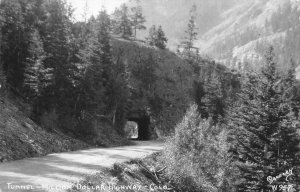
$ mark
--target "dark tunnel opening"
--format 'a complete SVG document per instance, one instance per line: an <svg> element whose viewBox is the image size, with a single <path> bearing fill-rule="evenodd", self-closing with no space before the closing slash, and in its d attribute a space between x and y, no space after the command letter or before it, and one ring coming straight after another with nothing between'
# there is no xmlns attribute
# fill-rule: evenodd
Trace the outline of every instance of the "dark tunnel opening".
<svg viewBox="0 0 300 192"><path fill-rule="evenodd" d="M148 116L144 115L140 116L129 116L127 119L127 121L132 121L136 123L137 125L137 138L132 138L130 139L139 140L150 140L151 136L149 128L150 124L150 118Z"/></svg>

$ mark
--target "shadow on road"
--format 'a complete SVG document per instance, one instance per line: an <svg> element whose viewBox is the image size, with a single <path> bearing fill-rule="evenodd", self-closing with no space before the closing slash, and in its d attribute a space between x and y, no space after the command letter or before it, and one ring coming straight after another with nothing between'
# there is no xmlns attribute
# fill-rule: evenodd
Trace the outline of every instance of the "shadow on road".
<svg viewBox="0 0 300 192"><path fill-rule="evenodd" d="M4 163L0 163L0 191L4 192L9 191L19 192L28 191L51 191L44 188L46 187L55 187L59 189L51 190L52 191L64 191L62 188L73 184L81 180L87 175L94 174L102 168L111 166L117 162L124 162L134 158L141 158L154 152L160 151L163 147L163 143L155 142L142 142L140 141L135 143L137 145L111 148L97 148L65 153L51 154L45 157L33 158ZM32 189L26 190L22 189L16 190L11 187L24 187L24 185L30 185ZM8 187L8 183L10 183L10 190Z"/></svg>

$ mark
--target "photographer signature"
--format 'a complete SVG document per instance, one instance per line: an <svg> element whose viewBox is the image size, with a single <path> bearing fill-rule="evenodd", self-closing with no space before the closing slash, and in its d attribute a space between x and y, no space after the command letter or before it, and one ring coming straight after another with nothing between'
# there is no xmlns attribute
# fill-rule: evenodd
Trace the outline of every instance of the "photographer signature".
<svg viewBox="0 0 300 192"><path fill-rule="evenodd" d="M286 178L284 179L288 182L289 180L288 179L292 174L293 176L293 169L294 168L290 169L285 172L280 174L275 177L269 176L267 177L267 181L271 184L275 181L276 181L281 178L284 177Z"/></svg>

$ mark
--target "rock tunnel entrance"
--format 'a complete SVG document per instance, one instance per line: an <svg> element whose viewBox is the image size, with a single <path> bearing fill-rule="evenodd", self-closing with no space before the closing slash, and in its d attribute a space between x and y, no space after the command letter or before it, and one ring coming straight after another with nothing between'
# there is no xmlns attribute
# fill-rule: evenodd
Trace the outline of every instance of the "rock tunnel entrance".
<svg viewBox="0 0 300 192"><path fill-rule="evenodd" d="M137 133L136 136L131 137L131 139L142 140L149 140L151 139L150 126L150 117L145 114L146 113L140 112L133 112L129 114L128 113L127 120L129 122L135 122L137 126L135 128L132 126L128 129L137 129ZM129 131L131 130L126 130ZM133 132L135 132L134 130Z"/></svg>

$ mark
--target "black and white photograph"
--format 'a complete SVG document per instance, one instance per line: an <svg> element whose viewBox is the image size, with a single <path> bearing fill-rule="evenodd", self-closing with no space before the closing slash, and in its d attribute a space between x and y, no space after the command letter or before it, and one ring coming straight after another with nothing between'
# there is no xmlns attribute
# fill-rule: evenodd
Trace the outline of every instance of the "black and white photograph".
<svg viewBox="0 0 300 192"><path fill-rule="evenodd" d="M0 0L0 192L296 192L300 192L300 0Z"/></svg>

